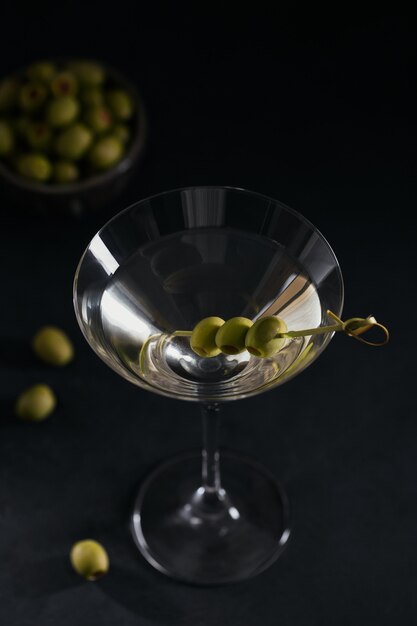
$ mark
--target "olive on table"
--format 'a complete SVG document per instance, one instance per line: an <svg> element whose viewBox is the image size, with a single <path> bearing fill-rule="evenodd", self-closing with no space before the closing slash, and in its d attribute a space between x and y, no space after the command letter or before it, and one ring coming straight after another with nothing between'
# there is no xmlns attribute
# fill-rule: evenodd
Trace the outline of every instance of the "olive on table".
<svg viewBox="0 0 417 626"><path fill-rule="evenodd" d="M109 560L107 552L101 544L94 540L90 539L86 539L77 542L72 546L70 554L70 561L74 569L79 575L88 580L93 581L98 579L108 572L109 568Z"/></svg>
<svg viewBox="0 0 417 626"><path fill-rule="evenodd" d="M33 421L41 421L47 418L52 413L56 406L56 398L54 393L50 387L44 384L37 384L30 387L21 393L17 400L15 410L18 417L24 420Z"/></svg>
<svg viewBox="0 0 417 626"><path fill-rule="evenodd" d="M73 345L67 335L59 328L52 326L45 326L38 331L33 338L32 342L32 346L35 353L40 359L49 364L59 366L65 365L71 361L74 355Z"/></svg>

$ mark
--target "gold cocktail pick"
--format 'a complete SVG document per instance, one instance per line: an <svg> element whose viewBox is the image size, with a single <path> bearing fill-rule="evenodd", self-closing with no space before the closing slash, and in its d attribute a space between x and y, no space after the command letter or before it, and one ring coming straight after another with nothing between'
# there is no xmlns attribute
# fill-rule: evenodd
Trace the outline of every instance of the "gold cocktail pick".
<svg viewBox="0 0 417 626"><path fill-rule="evenodd" d="M292 338L343 331L348 336L353 338L367 345L374 346L382 346L389 342L389 332L387 328L376 320L374 316L370 315L366 318L361 318L357 317L348 319L344 322L335 314L328 309L327 315L334 320L336 324L301 330L289 331L277 335L277 337ZM373 328L382 330L383 338L381 341L370 341L361 336L362 335Z"/></svg>

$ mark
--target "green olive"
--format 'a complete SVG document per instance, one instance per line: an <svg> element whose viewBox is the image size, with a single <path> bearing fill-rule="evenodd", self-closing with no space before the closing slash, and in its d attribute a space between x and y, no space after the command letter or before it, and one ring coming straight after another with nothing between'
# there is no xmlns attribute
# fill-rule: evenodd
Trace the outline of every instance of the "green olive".
<svg viewBox="0 0 417 626"><path fill-rule="evenodd" d="M55 74L56 70L54 64L46 61L42 61L30 65L27 70L27 75L31 81L38 81L47 83L51 81Z"/></svg>
<svg viewBox="0 0 417 626"><path fill-rule="evenodd" d="M46 100L47 96L47 92L46 88L42 83L36 82L29 82L21 87L19 91L19 105L22 110L28 112L33 112L40 108Z"/></svg>
<svg viewBox="0 0 417 626"><path fill-rule="evenodd" d="M49 386L42 384L37 384L27 389L18 397L15 408L17 416L22 419L32 421L42 421L52 413L56 405L56 398L54 393Z"/></svg>
<svg viewBox="0 0 417 626"><path fill-rule="evenodd" d="M67 129L63 130L56 140L56 151L58 155L65 159L73 160L77 160L81 158L91 145L92 139L92 133L84 124L77 123Z"/></svg>
<svg viewBox="0 0 417 626"><path fill-rule="evenodd" d="M4 121L0 121L0 157L6 156L12 152L14 147L14 135L13 130L10 124Z"/></svg>
<svg viewBox="0 0 417 626"><path fill-rule="evenodd" d="M51 142L52 134L50 129L48 125L44 122L34 122L26 121L25 137L27 142L30 147L36 150L42 150L47 149Z"/></svg>
<svg viewBox="0 0 417 626"><path fill-rule="evenodd" d="M73 96L77 93L78 87L78 83L77 79L74 74L68 71L62 71L55 76L51 82L50 87L52 92L54 96L58 97L63 96Z"/></svg>
<svg viewBox="0 0 417 626"><path fill-rule="evenodd" d="M98 105L89 108L86 113L84 117L86 123L95 133L99 134L104 132L108 130L112 125L112 115L108 109L104 106Z"/></svg>
<svg viewBox="0 0 417 626"><path fill-rule="evenodd" d="M118 138L123 144L127 144L130 139L131 134L129 129L127 125L122 123L118 123L113 129L113 132L114 136Z"/></svg>
<svg viewBox="0 0 417 626"><path fill-rule="evenodd" d="M43 155L39 153L33 153L31 154L24 154L17 159L17 170L20 175L37 181L44 182L50 178L51 172L51 165L49 160Z"/></svg>
<svg viewBox="0 0 417 626"><path fill-rule="evenodd" d="M106 99L108 104L116 119L123 120L127 120L131 118L133 111L133 104L132 99L128 93L124 90L120 89L115 89L107 92Z"/></svg>
<svg viewBox="0 0 417 626"><path fill-rule="evenodd" d="M122 157L124 150L123 145L117 137L111 136L107 136L98 140L89 153L89 159L93 166L99 169L107 169L115 165Z"/></svg>
<svg viewBox="0 0 417 626"><path fill-rule="evenodd" d="M96 580L106 574L109 569L109 560L108 555L104 547L99 543L91 539L86 539L75 543L71 548L70 557L71 564L76 572L81 576L88 580L92 581Z"/></svg>
<svg viewBox="0 0 417 626"><path fill-rule="evenodd" d="M100 87L86 86L81 92L79 97L83 105L87 106L99 106L103 104L104 100L104 95L102 90Z"/></svg>
<svg viewBox="0 0 417 626"><path fill-rule="evenodd" d="M0 82L0 112L5 112L11 110L14 106L17 100L19 89L19 84L17 80L11 78L7 78Z"/></svg>
<svg viewBox="0 0 417 626"><path fill-rule="evenodd" d="M223 319L215 316L211 316L203 319L194 327L190 341L191 348L196 354L202 357L213 357L219 355L221 351L216 344L215 340L217 332L225 323Z"/></svg>
<svg viewBox="0 0 417 626"><path fill-rule="evenodd" d="M225 322L225 323L218 331L215 338L215 343L222 352L228 355L234 355L243 352L245 349L245 341L246 335L253 323L250 319L243 317L234 317Z"/></svg>
<svg viewBox="0 0 417 626"><path fill-rule="evenodd" d="M45 326L36 333L32 341L32 346L35 353L39 358L49 364L60 366L68 364L72 359L74 355L74 350L71 342L65 333L57 327L51 326Z"/></svg>
<svg viewBox="0 0 417 626"><path fill-rule="evenodd" d="M105 81L105 73L103 67L94 62L88 61L74 61L69 64L69 69L77 78L82 85L95 86L99 86Z"/></svg>
<svg viewBox="0 0 417 626"><path fill-rule="evenodd" d="M73 162L69 161L62 161L57 162L53 164L53 169L52 176L53 180L57 183L66 184L74 182L79 178L79 171L77 167Z"/></svg>
<svg viewBox="0 0 417 626"><path fill-rule="evenodd" d="M284 346L286 339L277 337L277 334L287 332L287 327L283 319L273 316L258 319L249 330L246 336L245 344L248 351L253 355L260 358L265 358L273 356L276 353Z"/></svg>
<svg viewBox="0 0 417 626"><path fill-rule="evenodd" d="M79 104L72 96L62 96L53 99L48 105L46 114L48 122L54 127L59 127L66 126L74 121L79 111Z"/></svg>

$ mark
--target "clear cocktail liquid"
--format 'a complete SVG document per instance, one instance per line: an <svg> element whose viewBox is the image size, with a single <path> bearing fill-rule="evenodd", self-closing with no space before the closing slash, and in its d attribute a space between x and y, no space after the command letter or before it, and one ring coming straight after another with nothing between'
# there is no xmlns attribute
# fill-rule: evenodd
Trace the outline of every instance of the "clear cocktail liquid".
<svg viewBox="0 0 417 626"><path fill-rule="evenodd" d="M191 350L188 336L172 335L176 331L190 331L198 321L208 316L219 316L226 320L237 315L255 319L262 315L277 315L285 320L289 330L318 327L325 318L318 293L309 276L282 246L264 237L230 229L205 228L189 230L155 240L143 246L111 276L101 299L100 312L102 328L106 342L125 369L162 391L169 391L184 399L223 399L248 395L284 375L308 346L310 337L288 340L284 348L272 358L259 359L246 352L232 356L221 355L213 358L200 358Z"/></svg>

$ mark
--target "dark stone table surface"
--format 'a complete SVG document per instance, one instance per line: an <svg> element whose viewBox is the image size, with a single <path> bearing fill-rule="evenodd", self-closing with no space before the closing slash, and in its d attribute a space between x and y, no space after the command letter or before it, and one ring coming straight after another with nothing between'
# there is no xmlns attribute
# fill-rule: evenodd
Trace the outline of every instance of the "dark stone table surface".
<svg viewBox="0 0 417 626"><path fill-rule="evenodd" d="M3 74L35 58L88 55L110 62L137 83L149 110L150 134L145 161L120 199L98 212L77 218L18 211L0 194L1 309L0 352L0 623L9 626L237 625L242 626L412 625L417 623L417 429L414 328L415 294L416 126L415 30L411 15L373 13L345 6L346 15L302 8L241 10L228 18L220 5L181 14L153 6L147 12L137 3L4 3L1 10L0 69ZM132 202L163 190L202 183L240 186L270 195L299 210L323 231L338 255L346 284L345 316L374 314L391 328L391 343L383 349L371 349L337 336L317 362L294 381L263 395L225 406L221 445L258 457L285 485L292 507L292 537L282 557L267 571L251 581L227 587L195 588L178 584L153 571L137 553L128 531L128 518L137 485L160 460L200 443L200 425L197 406L152 395L124 382L95 356L80 334L72 309L72 280L79 257L92 236L109 217ZM34 331L47 322L63 327L75 342L76 359L62 371L41 365L28 347ZM105 543L110 555L112 571L98 583L86 583L72 572L67 559L72 542L89 535ZM13 415L14 399L27 385L43 381L54 387L60 402L52 418L40 424L22 424Z"/></svg>

